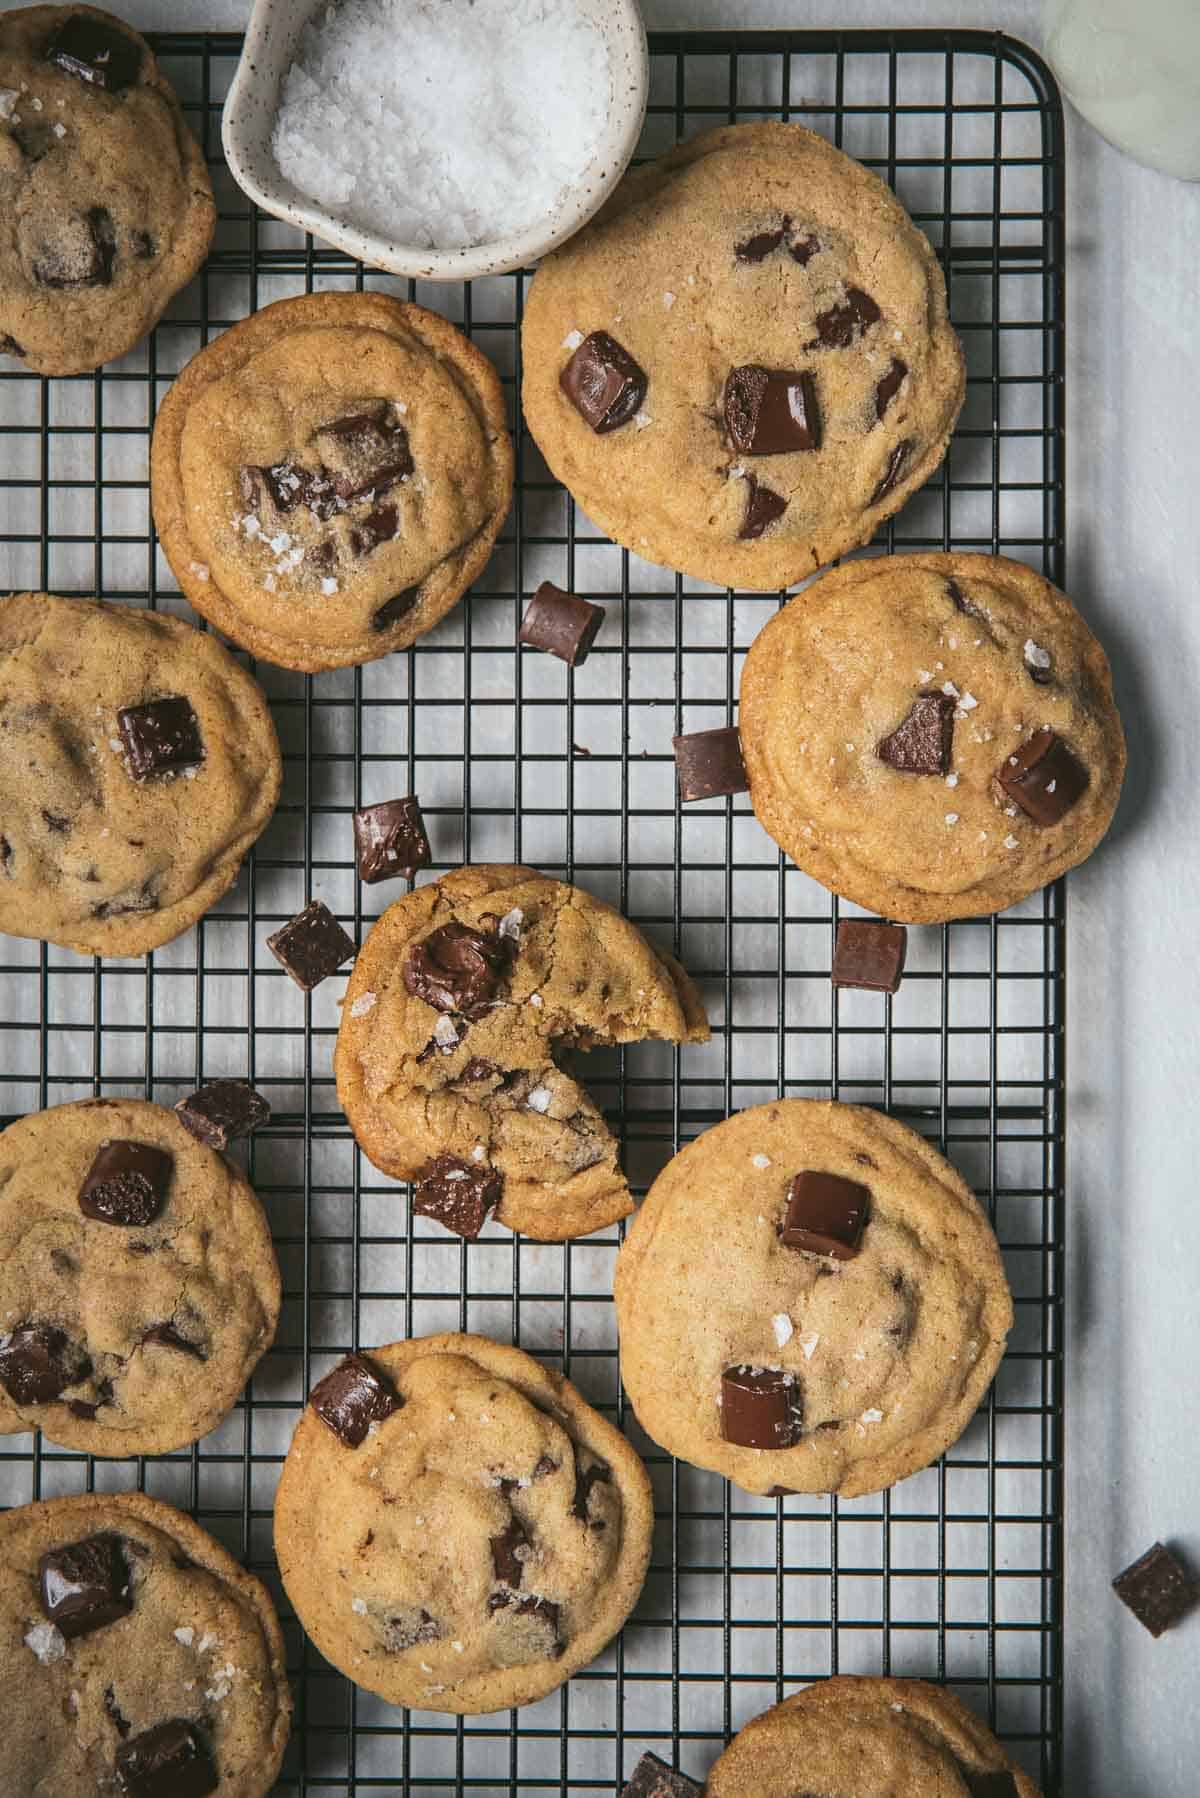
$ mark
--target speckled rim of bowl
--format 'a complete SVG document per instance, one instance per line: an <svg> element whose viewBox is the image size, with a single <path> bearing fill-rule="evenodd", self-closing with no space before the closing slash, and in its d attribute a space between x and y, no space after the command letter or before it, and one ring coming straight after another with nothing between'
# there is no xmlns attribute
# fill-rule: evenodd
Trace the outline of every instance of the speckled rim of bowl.
<svg viewBox="0 0 1200 1798"><path fill-rule="evenodd" d="M295 55L304 26L328 0L255 0L245 37L244 50L223 110L222 139L228 166L239 187L262 210L317 237L370 266L403 276L435 281L458 281L527 267L572 236L594 214L626 168L637 144L648 102L648 56L645 29L636 0L579 0L582 11L605 34L613 75L613 95L608 120L596 155L583 179L543 221L513 237L458 250L437 250L392 243L326 213L282 176L272 153L270 140L283 78Z"/></svg>

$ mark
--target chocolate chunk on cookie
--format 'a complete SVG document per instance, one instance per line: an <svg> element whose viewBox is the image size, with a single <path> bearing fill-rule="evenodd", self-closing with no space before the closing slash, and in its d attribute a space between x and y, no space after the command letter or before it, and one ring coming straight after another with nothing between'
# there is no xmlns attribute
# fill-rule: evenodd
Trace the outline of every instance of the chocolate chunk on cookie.
<svg viewBox="0 0 1200 1798"><path fill-rule="evenodd" d="M347 1357L314 1387L309 1401L314 1411L347 1447L356 1448L364 1441L372 1425L384 1421L403 1404L388 1379L363 1355L353 1354Z"/></svg>
<svg viewBox="0 0 1200 1798"><path fill-rule="evenodd" d="M734 448L745 455L766 456L816 450L820 444L820 420L815 382L811 372L773 369L748 364L731 370L724 391L724 412L726 428Z"/></svg>
<svg viewBox="0 0 1200 1798"><path fill-rule="evenodd" d="M197 718L189 701L180 695L170 695L142 705L119 709L117 723L131 777L139 781L196 767L204 760L204 747Z"/></svg>
<svg viewBox="0 0 1200 1798"><path fill-rule="evenodd" d="M109 1140L101 1144L79 1192L79 1208L85 1216L107 1224L129 1227L143 1227L158 1216L165 1202L173 1168L173 1156L151 1144L120 1140Z"/></svg>
<svg viewBox="0 0 1200 1798"><path fill-rule="evenodd" d="M764 1450L787 1449L802 1439L804 1418L802 1393L796 1375L782 1370L736 1366L725 1369L721 1383L721 1434L726 1441L743 1447Z"/></svg>
<svg viewBox="0 0 1200 1798"><path fill-rule="evenodd" d="M42 1611L68 1641L103 1628L132 1611L130 1578L119 1538L110 1534L100 1534L44 1552L39 1563L39 1582Z"/></svg>
<svg viewBox="0 0 1200 1798"><path fill-rule="evenodd" d="M86 1377L91 1367L76 1344L71 1342L64 1331L52 1325L23 1322L0 1340L0 1382L15 1405L25 1407L50 1403L68 1387Z"/></svg>
<svg viewBox="0 0 1200 1798"><path fill-rule="evenodd" d="M496 1001L510 974L518 950L517 940L496 930L481 931L456 921L441 926L411 947L404 965L403 981L410 994L443 1013L459 1013L468 1020L481 1019Z"/></svg>
<svg viewBox="0 0 1200 1798"><path fill-rule="evenodd" d="M413 1201L414 1214L433 1218L451 1232L469 1240L474 1240L500 1201L503 1190L503 1178L495 1169L482 1162L460 1160L455 1156L442 1154L436 1157L418 1176Z"/></svg>
<svg viewBox="0 0 1200 1798"><path fill-rule="evenodd" d="M86 84L115 93L137 82L141 61L138 41L127 30L115 29L101 16L70 12L50 38L44 53L45 60Z"/></svg>
<svg viewBox="0 0 1200 1798"><path fill-rule="evenodd" d="M997 772L997 780L1004 791L1035 824L1045 827L1057 825L1087 792L1089 781L1088 771L1050 726L1043 726L1002 763Z"/></svg>
<svg viewBox="0 0 1200 1798"><path fill-rule="evenodd" d="M841 1260L850 1259L858 1253L870 1206L870 1191L865 1186L834 1174L807 1170L793 1176L788 1189L787 1206L780 1229L780 1240L785 1246Z"/></svg>
<svg viewBox="0 0 1200 1798"><path fill-rule="evenodd" d="M600 436L614 431L631 420L641 407L647 388L647 375L633 357L606 331L593 331L582 341L558 376L560 388L585 423Z"/></svg>

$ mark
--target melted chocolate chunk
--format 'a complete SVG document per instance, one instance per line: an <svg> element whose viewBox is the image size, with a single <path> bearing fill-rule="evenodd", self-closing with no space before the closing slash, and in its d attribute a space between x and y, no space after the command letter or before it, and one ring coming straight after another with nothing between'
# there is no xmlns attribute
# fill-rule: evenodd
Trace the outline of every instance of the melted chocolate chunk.
<svg viewBox="0 0 1200 1798"><path fill-rule="evenodd" d="M804 267L821 248L820 242L815 235L808 234L803 237L790 242L788 246L788 253L795 262Z"/></svg>
<svg viewBox="0 0 1200 1798"><path fill-rule="evenodd" d="M1188 1567L1161 1542L1155 1542L1150 1549L1113 1580L1113 1590L1151 1634L1157 1638L1184 1616L1200 1597L1200 1585Z"/></svg>
<svg viewBox="0 0 1200 1798"><path fill-rule="evenodd" d="M357 1448L366 1437L372 1422L382 1422L405 1403L389 1380L362 1354L352 1353L344 1359L313 1388L309 1401L314 1410L334 1433L350 1448Z"/></svg>
<svg viewBox="0 0 1200 1798"><path fill-rule="evenodd" d="M349 542L352 553L360 558L368 555L382 543L393 540L399 533L399 514L396 505L385 504L375 508L351 528ZM401 616L410 609L415 600L418 588L410 588L390 600L375 613L375 628L384 628L378 622L382 615L410 595L413 599L394 615ZM390 616L386 622L395 621Z"/></svg>
<svg viewBox="0 0 1200 1798"><path fill-rule="evenodd" d="M42 120L22 121L12 128L10 135L17 144L24 158L32 164L39 162L59 141L49 122Z"/></svg>
<svg viewBox="0 0 1200 1798"><path fill-rule="evenodd" d="M872 506L878 503L891 491L906 469L912 448L912 442L906 439L897 444L891 452L885 469L868 502Z"/></svg>
<svg viewBox="0 0 1200 1798"><path fill-rule="evenodd" d="M756 540L762 536L769 525L783 515L789 503L786 497L761 484L753 474L748 474L746 478L747 484L747 502L746 511L738 533L741 540Z"/></svg>
<svg viewBox="0 0 1200 1798"><path fill-rule="evenodd" d="M0 834L0 873L9 878L13 877L12 865L13 853L11 844L7 838Z"/></svg>
<svg viewBox="0 0 1200 1798"><path fill-rule="evenodd" d="M760 365L745 365L732 369L726 381L723 400L725 424L732 444L742 454L761 456L814 450L820 447L821 435L815 381L809 371L769 369Z"/></svg>
<svg viewBox="0 0 1200 1798"><path fill-rule="evenodd" d="M647 389L647 377L639 365L618 342L606 332L596 331L586 336L560 374L559 381L562 392L596 434L605 434L627 423L641 407Z"/></svg>
<svg viewBox="0 0 1200 1798"><path fill-rule="evenodd" d="M851 1259L858 1254L870 1206L870 1190L861 1184L831 1173L807 1170L795 1175L789 1185L787 1207L779 1232L781 1242L788 1247L841 1260Z"/></svg>
<svg viewBox="0 0 1200 1798"><path fill-rule="evenodd" d="M530 1548L530 1540L519 1519L514 1516L503 1532L490 1538L490 1548L495 1578L504 1585L514 1588L520 1587L524 1570L523 1558L517 1551Z"/></svg>
<svg viewBox="0 0 1200 1798"><path fill-rule="evenodd" d="M1057 824L1083 796L1089 784L1088 773L1061 738L1046 725L1022 744L1016 752L1005 759L997 773L998 782L1004 791L1034 823L1045 828Z"/></svg>
<svg viewBox="0 0 1200 1798"><path fill-rule="evenodd" d="M267 1101L244 1080L223 1079L207 1083L189 1096L177 1102L174 1108L181 1121L193 1136L215 1149L224 1150L233 1139L247 1135L268 1123L271 1115Z"/></svg>
<svg viewBox="0 0 1200 1798"><path fill-rule="evenodd" d="M785 218L784 222L777 228L754 234L735 245L735 257L738 262L753 264L760 263L781 247L789 221Z"/></svg>
<svg viewBox="0 0 1200 1798"><path fill-rule="evenodd" d="M389 628L410 613L416 605L420 590L419 585L404 590L390 599L373 614L370 627L376 631L381 631Z"/></svg>
<svg viewBox="0 0 1200 1798"><path fill-rule="evenodd" d="M165 1347L185 1354L202 1363L208 1359L207 1354L200 1346L181 1335L170 1321L162 1321L153 1324L146 1329L141 1339L143 1345L149 1344Z"/></svg>
<svg viewBox="0 0 1200 1798"><path fill-rule="evenodd" d="M907 934L905 927L874 920L839 920L832 966L832 984L837 987L847 987L895 994L900 985L906 956Z"/></svg>
<svg viewBox="0 0 1200 1798"><path fill-rule="evenodd" d="M876 752L880 760L897 771L922 775L945 775L950 771L956 699L952 696L938 692L926 692L918 695L905 719L877 744Z"/></svg>
<svg viewBox="0 0 1200 1798"><path fill-rule="evenodd" d="M123 1739L129 1736L131 1726L127 1719L122 1712L116 1699L114 1690L111 1686L105 1689L103 1702L105 1711L112 1721L119 1735Z"/></svg>
<svg viewBox="0 0 1200 1798"><path fill-rule="evenodd" d="M40 1602L45 1615L67 1639L76 1639L110 1624L133 1610L129 1575L117 1536L98 1534L44 1553L39 1562Z"/></svg>
<svg viewBox="0 0 1200 1798"><path fill-rule="evenodd" d="M178 1718L159 1724L120 1745L116 1752L115 1769L118 1790L129 1798L207 1798L219 1788L220 1776L206 1747L190 1721Z"/></svg>
<svg viewBox="0 0 1200 1798"><path fill-rule="evenodd" d="M368 492L381 493L400 479L412 473L414 465L405 428L401 425L387 402L380 402L377 406L358 414L340 418L321 427L315 434L315 444L321 455L323 472L331 480L335 494L344 501L350 501Z"/></svg>
<svg viewBox="0 0 1200 1798"><path fill-rule="evenodd" d="M140 46L127 35L104 20L83 14L74 14L65 19L46 46L45 59L86 84L114 93L137 82L141 64Z"/></svg>
<svg viewBox="0 0 1200 1798"><path fill-rule="evenodd" d="M111 215L105 208L95 207L86 212L63 217L54 223L52 235L43 238L32 263L33 278L40 284L53 289L110 285L116 245Z"/></svg>
<svg viewBox="0 0 1200 1798"><path fill-rule="evenodd" d="M519 1597L510 1591L499 1591L491 1594L488 1600L488 1610L493 1613L507 1609L513 1611L517 1617L534 1620L543 1625L550 1638L545 1647L545 1652L552 1658L559 1658L565 1650L565 1645L559 1637L560 1605L541 1597L533 1596Z"/></svg>
<svg viewBox="0 0 1200 1798"><path fill-rule="evenodd" d="M773 1450L788 1448L801 1439L803 1422L802 1396L794 1375L777 1370L733 1365L722 1374L721 1435L725 1441L744 1447Z"/></svg>
<svg viewBox="0 0 1200 1798"><path fill-rule="evenodd" d="M353 941L322 901L313 901L299 914L267 939L267 946L297 985L305 992L310 992L356 954Z"/></svg>
<svg viewBox="0 0 1200 1798"><path fill-rule="evenodd" d="M494 1063L483 1058L473 1058L466 1063L459 1078L466 1082L474 1082L489 1079L500 1071Z"/></svg>
<svg viewBox="0 0 1200 1798"><path fill-rule="evenodd" d="M174 1166L173 1156L168 1152L149 1144L117 1139L104 1142L97 1152L78 1194L79 1209L85 1216L106 1224L128 1227L143 1227L159 1215L165 1202Z"/></svg>
<svg viewBox="0 0 1200 1798"><path fill-rule="evenodd" d="M683 803L748 791L748 786L737 727L729 726L672 737L680 798Z"/></svg>
<svg viewBox="0 0 1200 1798"><path fill-rule="evenodd" d="M621 1798L703 1798L703 1786L671 1768L654 1754L647 1752L639 1760L630 1779L623 1788Z"/></svg>
<svg viewBox="0 0 1200 1798"><path fill-rule="evenodd" d="M893 358L887 372L878 382L875 391L875 400L877 419L882 420L908 373L907 363L898 358Z"/></svg>
<svg viewBox="0 0 1200 1798"><path fill-rule="evenodd" d="M973 604L963 592L958 582L953 578L948 578L946 582L946 590L956 610L961 614L986 621L986 615L980 608Z"/></svg>
<svg viewBox="0 0 1200 1798"><path fill-rule="evenodd" d="M585 1523L589 1521L589 1502L592 1489L598 1484L605 1484L611 1482L611 1469L607 1464L599 1461L585 1469L580 1469L577 1461L575 1487L571 1509L574 1516L580 1521Z"/></svg>
<svg viewBox="0 0 1200 1798"><path fill-rule="evenodd" d="M550 653L574 668L585 662L605 617L605 609L565 591L549 581L543 581L532 596L521 623L520 641L523 645Z"/></svg>
<svg viewBox="0 0 1200 1798"><path fill-rule="evenodd" d="M417 1176L412 1207L414 1214L432 1218L453 1233L467 1240L474 1240L500 1201L503 1189L503 1175L488 1164L465 1162L445 1153L438 1156L424 1167Z"/></svg>
<svg viewBox="0 0 1200 1798"><path fill-rule="evenodd" d="M386 1620L384 1628L385 1646L390 1653L400 1653L419 1645L441 1639L444 1633L442 1627L426 1609L415 1607L406 1607Z"/></svg>
<svg viewBox="0 0 1200 1798"><path fill-rule="evenodd" d="M93 916L101 920L132 914L157 911L160 903L157 890L159 875L151 875L139 888L129 890L93 907Z"/></svg>
<svg viewBox="0 0 1200 1798"><path fill-rule="evenodd" d="M135 257L140 260L152 261L157 254L157 246L152 235L144 230L136 229L131 232L130 239Z"/></svg>
<svg viewBox="0 0 1200 1798"><path fill-rule="evenodd" d="M67 1387L86 1377L90 1370L90 1362L68 1339L64 1331L54 1326L26 1323L14 1329L0 1350L0 1380L13 1402L19 1406L52 1402Z"/></svg>
<svg viewBox="0 0 1200 1798"><path fill-rule="evenodd" d="M410 948L402 973L407 991L440 1012L458 1012L471 1020L485 1016L501 986L509 977L517 947L513 939L493 932L486 934L456 921L440 927Z"/></svg>
<svg viewBox="0 0 1200 1798"><path fill-rule="evenodd" d="M397 876L412 879L417 869L428 866L432 860L430 847L418 798L412 795L358 809L353 816L353 831L360 878L366 885Z"/></svg>
<svg viewBox="0 0 1200 1798"><path fill-rule="evenodd" d="M857 287L847 287L845 299L817 316L817 338L806 347L841 348L849 347L882 317L879 307L867 293Z"/></svg>
<svg viewBox="0 0 1200 1798"><path fill-rule="evenodd" d="M140 783L154 776L172 774L200 765L206 757L198 721L190 702L183 696L171 695L137 706L120 709L117 714L118 731L124 747L127 768L132 779Z"/></svg>

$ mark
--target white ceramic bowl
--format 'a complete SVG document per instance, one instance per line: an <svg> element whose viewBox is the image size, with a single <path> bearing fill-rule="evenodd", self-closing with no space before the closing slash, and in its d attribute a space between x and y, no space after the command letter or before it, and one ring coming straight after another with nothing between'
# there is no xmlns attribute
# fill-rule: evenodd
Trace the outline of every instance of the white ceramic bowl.
<svg viewBox="0 0 1200 1798"><path fill-rule="evenodd" d="M454 281L513 270L531 264L569 238L593 215L625 169L639 138L647 103L648 61L645 31L636 0L578 0L583 14L601 30L608 48L614 86L604 132L586 174L551 213L523 233L478 246L441 250L394 243L333 217L284 178L272 153L271 138L284 77L295 58L305 24L328 0L255 0L242 57L224 108L222 135L227 164L239 186L259 208L320 238L366 264L399 275L437 281Z"/></svg>

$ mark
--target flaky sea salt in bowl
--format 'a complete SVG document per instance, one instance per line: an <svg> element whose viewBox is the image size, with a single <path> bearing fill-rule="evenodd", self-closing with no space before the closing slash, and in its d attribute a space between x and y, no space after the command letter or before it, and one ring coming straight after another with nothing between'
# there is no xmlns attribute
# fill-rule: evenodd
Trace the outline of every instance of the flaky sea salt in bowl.
<svg viewBox="0 0 1200 1798"><path fill-rule="evenodd" d="M240 187L259 207L371 265L400 275L435 280L460 280L527 266L567 239L593 215L622 173L635 148L646 108L648 69L645 33L636 0L255 0L242 58L224 110L223 141L228 164Z"/></svg>

